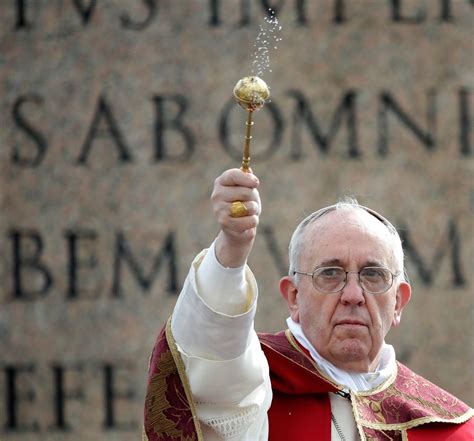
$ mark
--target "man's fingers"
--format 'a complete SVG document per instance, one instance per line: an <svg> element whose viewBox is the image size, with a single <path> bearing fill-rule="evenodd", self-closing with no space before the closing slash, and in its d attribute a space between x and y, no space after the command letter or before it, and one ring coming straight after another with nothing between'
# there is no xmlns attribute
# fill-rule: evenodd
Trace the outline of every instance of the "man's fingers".
<svg viewBox="0 0 474 441"><path fill-rule="evenodd" d="M238 187L257 188L259 184L259 180L253 173L249 172L244 172L239 169L230 169L222 173L216 180L216 185L219 185L227 187L238 186Z"/></svg>
<svg viewBox="0 0 474 441"><path fill-rule="evenodd" d="M215 201L214 206L214 211L220 224L226 222L227 218L238 219L231 216L231 209L232 203L239 199L234 200L228 202L226 201ZM246 205L247 211L245 215L240 217L246 217L255 215L258 216L261 214L261 207L260 200L259 198L256 200L238 200Z"/></svg>
<svg viewBox="0 0 474 441"><path fill-rule="evenodd" d="M222 229L227 233L233 235L240 235L248 230L256 229L258 225L259 221L259 216L255 215L248 216L237 218L228 217L221 225Z"/></svg>
<svg viewBox="0 0 474 441"><path fill-rule="evenodd" d="M215 181L211 199L214 212L221 229L216 244L216 256L223 265L232 267L241 266L246 260L251 250L258 226L261 209L260 197L258 192L259 180L252 172L244 172L239 169L233 169L223 172ZM242 217L231 217L231 207L233 202L242 202L248 210L234 210L234 215L244 214Z"/></svg>
<svg viewBox="0 0 474 441"><path fill-rule="evenodd" d="M225 229L225 227L229 228L237 224L239 220L254 216L259 217L261 209L259 204L253 201L247 201L243 202L247 208L247 212L239 217L233 217L231 213L231 203L222 203L217 206L214 206L214 211L218 221Z"/></svg>
<svg viewBox="0 0 474 441"><path fill-rule="evenodd" d="M248 200L244 201L240 201L243 202L247 209L247 211L244 217L256 215L260 215L260 205L257 201L253 201ZM228 203L227 205L226 203L228 214L228 215L232 217L231 214L231 207L232 203Z"/></svg>
<svg viewBox="0 0 474 441"><path fill-rule="evenodd" d="M258 178L251 173L247 173L243 172L239 169L232 169L226 171L216 179L211 199L214 212L224 237L231 238L234 243L248 243L251 247L251 242L255 237L261 211L261 207L260 196L257 188L259 184ZM247 210L243 213L241 217L232 217L231 210L232 203L237 201L245 204Z"/></svg>
<svg viewBox="0 0 474 441"><path fill-rule="evenodd" d="M215 188L213 193L211 197L213 201L231 202L239 200L243 202L252 201L259 202L259 194L257 189L253 189L245 187L225 187L219 186Z"/></svg>

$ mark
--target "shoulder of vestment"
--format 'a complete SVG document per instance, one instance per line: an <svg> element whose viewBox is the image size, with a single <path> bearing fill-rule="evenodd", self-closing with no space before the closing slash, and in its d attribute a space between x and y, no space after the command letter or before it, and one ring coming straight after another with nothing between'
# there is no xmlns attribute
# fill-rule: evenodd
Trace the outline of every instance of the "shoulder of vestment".
<svg viewBox="0 0 474 441"><path fill-rule="evenodd" d="M395 375L376 389L354 395L356 415L356 421L363 426L375 429L408 429L430 423L442 423L459 424L470 420L474 414L472 409L466 404L448 392L419 375L401 363L397 361L397 370Z"/></svg>
<svg viewBox="0 0 474 441"><path fill-rule="evenodd" d="M389 379L374 389L364 392L351 392L351 398L355 420L368 436L377 439L375 433L399 433L422 425L443 423L460 424L469 421L474 414L469 406L451 394L417 374L401 363L397 362L397 369ZM336 392L344 387L333 382L321 371L305 349L297 343L289 330L275 334L259 333L261 345L269 363L272 383L272 387L280 392L296 395L300 394Z"/></svg>

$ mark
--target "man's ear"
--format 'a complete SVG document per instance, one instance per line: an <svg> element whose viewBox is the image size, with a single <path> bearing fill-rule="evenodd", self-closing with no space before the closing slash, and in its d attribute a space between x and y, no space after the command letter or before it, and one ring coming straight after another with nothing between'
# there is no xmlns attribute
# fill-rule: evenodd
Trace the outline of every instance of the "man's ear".
<svg viewBox="0 0 474 441"><path fill-rule="evenodd" d="M283 297L287 303L290 313L291 318L296 322L299 322L299 308L297 294L298 294L298 290L291 277L286 276L281 279L279 284L280 292Z"/></svg>
<svg viewBox="0 0 474 441"><path fill-rule="evenodd" d="M405 282L401 282L398 287L396 295L396 302L393 321L391 325L395 327L400 324L402 312L404 308L408 303L411 297L411 287L409 283Z"/></svg>

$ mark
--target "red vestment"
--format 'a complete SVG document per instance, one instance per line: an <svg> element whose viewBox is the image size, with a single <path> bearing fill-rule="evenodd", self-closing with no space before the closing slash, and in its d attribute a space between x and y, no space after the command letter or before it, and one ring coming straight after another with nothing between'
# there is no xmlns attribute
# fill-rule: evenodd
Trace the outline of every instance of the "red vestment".
<svg viewBox="0 0 474 441"><path fill-rule="evenodd" d="M354 417L362 440L373 441L442 441L474 441L474 426L473 411L463 402L416 374L398 362L396 376L369 392L350 393ZM331 441L331 412L328 392L335 392L342 388L320 372L314 362L296 342L288 331L275 334L259 334L261 345L269 364L273 395L272 405L268 413L269 421L269 441ZM148 384L145 404L144 427L144 441L196 441L203 440L191 393L180 357L169 329L160 333L150 361Z"/></svg>

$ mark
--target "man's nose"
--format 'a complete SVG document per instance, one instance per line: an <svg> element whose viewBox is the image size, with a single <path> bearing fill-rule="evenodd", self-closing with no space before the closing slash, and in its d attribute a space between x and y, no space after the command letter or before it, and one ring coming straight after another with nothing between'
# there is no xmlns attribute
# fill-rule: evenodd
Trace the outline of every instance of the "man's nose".
<svg viewBox="0 0 474 441"><path fill-rule="evenodd" d="M365 297L364 292L360 284L359 280L359 276L356 271L352 271L347 273L346 285L344 287L341 294L341 302L345 304L359 305L363 305L365 302Z"/></svg>

